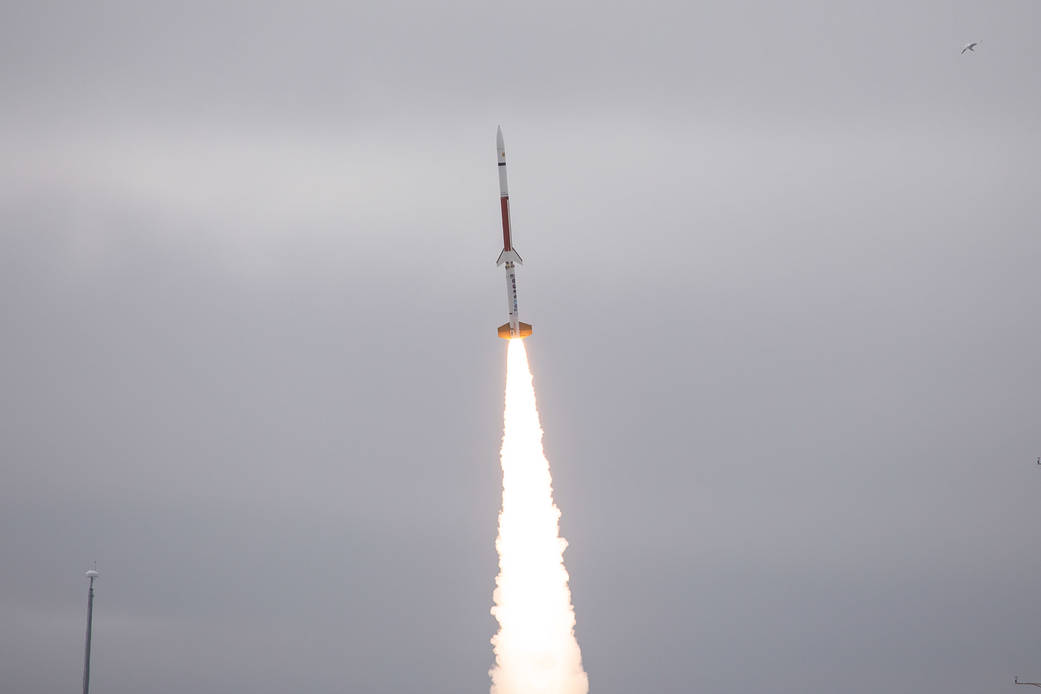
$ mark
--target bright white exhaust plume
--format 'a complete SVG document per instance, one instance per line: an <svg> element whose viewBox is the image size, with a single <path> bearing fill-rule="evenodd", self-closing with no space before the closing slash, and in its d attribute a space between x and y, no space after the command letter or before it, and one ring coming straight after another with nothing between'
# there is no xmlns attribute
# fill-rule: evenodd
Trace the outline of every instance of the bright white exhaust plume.
<svg viewBox="0 0 1041 694"><path fill-rule="evenodd" d="M501 462L503 471L503 497L496 543L500 567L491 611L499 623L499 630L492 640L496 663L491 672L491 694L586 694L589 688L587 676L582 667L580 650L574 633L575 619L563 556L567 541L558 536L560 511L553 502L549 465L542 448L542 433L523 339L511 339L508 343L508 363Z"/></svg>

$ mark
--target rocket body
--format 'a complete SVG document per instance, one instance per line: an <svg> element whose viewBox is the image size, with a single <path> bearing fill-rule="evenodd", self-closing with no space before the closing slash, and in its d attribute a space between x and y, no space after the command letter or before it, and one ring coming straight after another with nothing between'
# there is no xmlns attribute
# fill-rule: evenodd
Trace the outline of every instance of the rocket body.
<svg viewBox="0 0 1041 694"><path fill-rule="evenodd" d="M519 319L516 279L516 265L520 265L523 261L513 246L504 141L501 126L497 132L497 156L503 240L503 249L498 258L497 266L505 265L506 275L506 294L508 322L498 328L498 336L505 339L524 338L532 334L531 324L522 323Z"/></svg>

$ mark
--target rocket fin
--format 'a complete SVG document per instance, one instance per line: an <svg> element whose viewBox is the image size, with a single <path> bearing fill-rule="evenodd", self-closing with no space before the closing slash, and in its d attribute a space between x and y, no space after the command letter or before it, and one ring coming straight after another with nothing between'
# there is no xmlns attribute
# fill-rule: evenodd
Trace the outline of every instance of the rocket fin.
<svg viewBox="0 0 1041 694"><path fill-rule="evenodd" d="M515 337L524 338L530 336L532 333L532 327L530 324L519 322L519 330L517 335L511 334L510 324L508 323L498 327L498 337L505 339L512 339Z"/></svg>
<svg viewBox="0 0 1041 694"><path fill-rule="evenodd" d="M521 258L514 248L509 250L503 250L500 254L497 261L497 266L501 265L506 262L509 261L519 265L524 263Z"/></svg>

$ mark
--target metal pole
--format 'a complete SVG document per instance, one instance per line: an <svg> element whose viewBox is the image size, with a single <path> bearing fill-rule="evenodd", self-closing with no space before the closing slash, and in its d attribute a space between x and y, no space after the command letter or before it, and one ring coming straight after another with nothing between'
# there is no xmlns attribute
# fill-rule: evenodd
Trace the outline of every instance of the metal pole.
<svg viewBox="0 0 1041 694"><path fill-rule="evenodd" d="M84 665L83 682L83 694L89 694L90 663L91 649L92 623L92 609L94 597L94 581L99 573L93 569L85 573L89 578L88 602Z"/></svg>

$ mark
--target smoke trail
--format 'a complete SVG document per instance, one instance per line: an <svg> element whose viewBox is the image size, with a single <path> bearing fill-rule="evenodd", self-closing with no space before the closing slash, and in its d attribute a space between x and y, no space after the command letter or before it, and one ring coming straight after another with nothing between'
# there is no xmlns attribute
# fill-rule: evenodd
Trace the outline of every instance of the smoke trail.
<svg viewBox="0 0 1041 694"><path fill-rule="evenodd" d="M542 448L542 433L524 343L520 338L508 342L508 362L504 422L505 428L501 453L503 473L503 498L496 543L500 568L491 611L499 623L499 632L491 639L496 660L491 672L491 694L587 694L589 686L574 631L575 617L562 554L568 543L558 535L560 511L553 502L549 465Z"/></svg>

